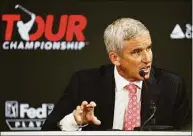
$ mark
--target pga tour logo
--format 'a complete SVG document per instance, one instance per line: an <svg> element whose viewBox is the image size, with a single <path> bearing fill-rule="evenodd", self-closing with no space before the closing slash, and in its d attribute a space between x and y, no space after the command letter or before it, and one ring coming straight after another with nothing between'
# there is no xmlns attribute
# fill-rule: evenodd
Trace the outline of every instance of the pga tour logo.
<svg viewBox="0 0 193 136"><path fill-rule="evenodd" d="M18 4L16 6L15 4L15 9L19 9L25 13L31 18L26 22L22 20L22 16L18 14L3 14L1 19L3 23L5 23L4 35L5 35L3 44L2 45L2 49L5 50L81 50L87 44L88 44L85 40L84 31L87 25L87 19L85 16L81 15L61 15L59 20L57 23L54 15L47 15L46 17L42 17L31 12L25 8ZM18 39L16 41L12 41L15 30L17 32L21 39L19 42ZM47 40L45 41L38 41L38 39L42 38L42 37ZM53 30L54 26L54 24L57 24L57 30ZM32 28L35 29L32 33Z"/></svg>
<svg viewBox="0 0 193 136"><path fill-rule="evenodd" d="M6 101L5 104L5 110L6 122L10 130L40 130L44 122L47 117L52 111L54 107L54 104L47 104L43 103L41 106L41 107L36 108L28 106L30 105L26 103L22 103L20 104L16 101Z"/></svg>

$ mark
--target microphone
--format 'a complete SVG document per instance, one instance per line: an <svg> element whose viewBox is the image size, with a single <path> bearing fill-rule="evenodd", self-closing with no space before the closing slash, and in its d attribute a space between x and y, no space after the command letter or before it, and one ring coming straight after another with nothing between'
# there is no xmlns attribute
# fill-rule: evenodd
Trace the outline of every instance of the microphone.
<svg viewBox="0 0 193 136"><path fill-rule="evenodd" d="M152 121L152 125L155 125L155 115L157 108L155 103L151 100L150 107L150 108L152 112L151 116L147 119L141 127L140 131L144 131L143 130L146 124L150 121ZM154 120L153 118L154 116Z"/></svg>
<svg viewBox="0 0 193 136"><path fill-rule="evenodd" d="M144 127L148 122L152 120L152 125L155 125L155 119L154 115L155 117L155 115L157 108L155 102L152 100L151 99L150 106L150 110L152 111L151 115L143 124L140 129L141 132L144 128ZM144 78L145 87L148 93L148 87L146 82L147 82L145 78L145 72L142 70L140 70L139 73L140 76ZM151 119L154 117L154 119L153 120Z"/></svg>
<svg viewBox="0 0 193 136"><path fill-rule="evenodd" d="M156 120L155 115L157 108L156 103L152 100L151 99L150 106L151 107L149 107L151 111L151 116L145 121L141 127L141 128L139 127L135 129L137 130L144 131L142 130L151 131L155 130L158 131L165 131L174 130L174 127L173 126L163 125L156 125ZM144 78L145 87L148 93L148 87L146 82L147 82L145 78L145 72L142 70L140 70L139 73L140 76ZM147 125L147 124L150 120L152 125Z"/></svg>
<svg viewBox="0 0 193 136"><path fill-rule="evenodd" d="M140 70L139 73L139 75L145 79L145 72L142 70Z"/></svg>
<svg viewBox="0 0 193 136"><path fill-rule="evenodd" d="M139 74L142 78L143 77L145 85L146 90L148 91L148 88L145 77L145 73L142 69L141 71L140 69Z"/></svg>

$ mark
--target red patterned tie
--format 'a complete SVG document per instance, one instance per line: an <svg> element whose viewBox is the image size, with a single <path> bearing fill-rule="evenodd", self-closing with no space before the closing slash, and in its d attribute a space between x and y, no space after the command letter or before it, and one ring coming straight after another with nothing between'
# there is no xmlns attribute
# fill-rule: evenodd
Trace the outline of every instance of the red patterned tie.
<svg viewBox="0 0 193 136"><path fill-rule="evenodd" d="M126 88L129 92L129 99L128 106L125 112L124 123L124 130L134 130L135 127L140 127L140 104L141 103L137 102L137 96L136 94L137 90L137 86L135 84L131 83L129 85L125 86L125 90Z"/></svg>

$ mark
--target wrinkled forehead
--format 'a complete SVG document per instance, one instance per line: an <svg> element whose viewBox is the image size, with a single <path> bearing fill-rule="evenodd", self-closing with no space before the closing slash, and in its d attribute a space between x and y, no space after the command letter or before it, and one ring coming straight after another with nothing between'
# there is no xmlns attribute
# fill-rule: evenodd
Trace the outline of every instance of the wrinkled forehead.
<svg viewBox="0 0 193 136"><path fill-rule="evenodd" d="M152 41L151 42L151 38L149 34L144 34L146 35L141 35L129 40L124 40L125 45L126 44L135 45L151 45Z"/></svg>
<svg viewBox="0 0 193 136"><path fill-rule="evenodd" d="M143 36L138 36L135 38L128 40L124 40L123 45L125 46L122 48L126 48L132 50L132 49L141 48L145 48L151 45L152 43L150 35L141 35Z"/></svg>

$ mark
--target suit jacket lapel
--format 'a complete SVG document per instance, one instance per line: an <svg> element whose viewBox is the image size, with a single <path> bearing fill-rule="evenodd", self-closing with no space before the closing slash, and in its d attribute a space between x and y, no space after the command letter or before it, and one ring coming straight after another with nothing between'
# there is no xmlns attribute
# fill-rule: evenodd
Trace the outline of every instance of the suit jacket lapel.
<svg viewBox="0 0 193 136"><path fill-rule="evenodd" d="M100 117L101 115L102 125L103 123L102 127L104 127L106 129L112 129L113 125L114 112L115 96L115 88L114 71L114 67L115 66L111 65L106 68L102 67L100 71L101 73L101 77L102 77L100 81L100 87L103 93L101 94L103 94L100 98L103 103L103 104L100 105L101 109L105 109L102 111Z"/></svg>
<svg viewBox="0 0 193 136"><path fill-rule="evenodd" d="M150 77L148 81L146 81L147 85L147 86L146 88L144 81L143 84L142 91L142 95L141 112L141 125L143 125L145 121L149 118L152 113L151 112L151 102L154 102L156 105L157 107L158 101L158 100L160 92L157 82L156 78L155 77L155 72L153 68L152 69L150 75Z"/></svg>

